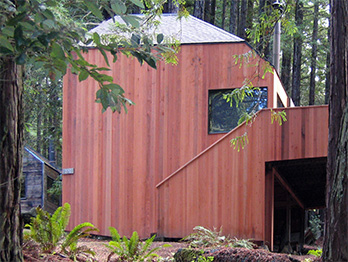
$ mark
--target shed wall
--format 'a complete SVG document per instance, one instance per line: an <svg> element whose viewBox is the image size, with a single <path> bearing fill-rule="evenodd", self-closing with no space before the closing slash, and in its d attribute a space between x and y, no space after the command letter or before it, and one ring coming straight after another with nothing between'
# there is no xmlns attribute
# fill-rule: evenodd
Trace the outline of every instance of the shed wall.
<svg viewBox="0 0 348 262"><path fill-rule="evenodd" d="M273 105L273 75L269 72L264 79L259 78L263 61L259 61L259 67L239 67L232 55L245 53L251 50L245 43L230 43L228 44L209 44L183 45L178 56L179 61L178 65L159 64L157 70L152 69L146 65L140 66L136 60L120 56L110 72L118 83L125 89L125 96L135 102L135 106L130 107L128 114L112 114L109 110L102 115L100 105L95 103L96 83L90 79L80 83L75 75L69 74L64 78L63 111L63 168L74 168L75 174L63 176L63 202L69 202L72 207L70 229L78 223L88 221L99 227L101 235L108 235L108 226L114 226L123 234L130 236L133 231L138 231L140 237L147 237L152 233L157 232L158 224L158 208L156 185L165 178L223 136L222 134L208 135L208 89L240 88L246 78L252 79L255 86L265 86L269 88L269 105ZM101 54L96 50L92 50L86 55L89 62L105 66ZM247 157L243 161L247 163Z"/></svg>

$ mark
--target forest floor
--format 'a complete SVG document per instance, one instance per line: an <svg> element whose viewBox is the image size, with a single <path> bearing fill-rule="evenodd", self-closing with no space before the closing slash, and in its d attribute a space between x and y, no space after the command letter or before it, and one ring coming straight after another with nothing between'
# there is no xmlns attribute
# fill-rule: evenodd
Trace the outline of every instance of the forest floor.
<svg viewBox="0 0 348 262"><path fill-rule="evenodd" d="M218 248L216 249L207 249L206 252L210 255L214 254L215 260L213 261L239 261L262 262L311 262L318 262L322 260L312 255L291 255L276 253L272 253L263 249L255 249L251 250L243 248ZM106 240L99 240L88 238L80 240L79 245L91 248L96 254L93 260L85 257L78 257L78 261L117 262L116 256L113 256L108 260L111 251L104 245L109 242ZM23 250L25 262L47 261L51 262L60 261L72 261L72 260L58 252L54 254L42 254L38 245L32 242L26 244ZM174 261L173 258L174 254L180 249L189 247L187 243L179 242L154 242L152 247L155 247L170 243L171 247L165 247L155 252L164 259L159 261Z"/></svg>

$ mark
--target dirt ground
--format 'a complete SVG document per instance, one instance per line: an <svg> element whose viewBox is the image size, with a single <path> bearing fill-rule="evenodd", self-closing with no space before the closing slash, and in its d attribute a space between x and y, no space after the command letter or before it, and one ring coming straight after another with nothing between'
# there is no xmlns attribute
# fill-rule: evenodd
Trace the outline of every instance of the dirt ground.
<svg viewBox="0 0 348 262"><path fill-rule="evenodd" d="M312 255L300 256L272 253L262 249L249 250L242 248L221 248L206 251L208 255L213 255L217 258L213 261L232 261L269 262L298 262L303 261L307 258L311 259L311 261L319 262L321 260ZM39 249L39 248L35 243L31 242L24 246L23 250L25 262L50 261L48 262L63 261L73 261L58 252L53 255L51 254L42 254ZM88 261L109 262L117 261L115 255L108 261L108 257L110 253L109 249L104 245L109 241L86 238L80 241L80 245L86 246L94 250L96 254L93 260L83 257L79 257L78 261ZM161 261L169 261L177 251L182 248L188 247L187 243L179 242L166 242L164 244L169 244L173 247L165 247L156 252L160 256L167 259ZM163 245L164 242L154 242L152 247Z"/></svg>

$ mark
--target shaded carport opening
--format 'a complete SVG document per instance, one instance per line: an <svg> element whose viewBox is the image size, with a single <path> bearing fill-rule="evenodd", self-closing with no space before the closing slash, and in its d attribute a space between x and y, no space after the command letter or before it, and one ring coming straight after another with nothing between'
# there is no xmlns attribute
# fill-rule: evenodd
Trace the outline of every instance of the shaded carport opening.
<svg viewBox="0 0 348 262"><path fill-rule="evenodd" d="M273 199L269 200L268 203L273 203L272 222L272 234L271 247L273 251L284 252L300 251L304 243L306 225L305 216L305 211L311 209L320 209L325 207L326 164L326 156L319 158L311 158L290 160L269 162L266 163L266 174L272 174L273 190Z"/></svg>

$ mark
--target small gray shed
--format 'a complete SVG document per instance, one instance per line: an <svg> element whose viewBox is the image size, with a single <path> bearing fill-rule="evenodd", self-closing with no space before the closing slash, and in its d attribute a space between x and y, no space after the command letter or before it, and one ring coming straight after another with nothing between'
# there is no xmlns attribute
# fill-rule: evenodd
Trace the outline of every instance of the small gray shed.
<svg viewBox="0 0 348 262"><path fill-rule="evenodd" d="M60 176L61 172L59 168L52 164L45 158L30 147L25 147L23 154L23 173L21 195L21 209L22 213L26 213L40 205L45 211L53 213L60 204L60 198L56 196L48 194L47 190L52 187L55 180Z"/></svg>

